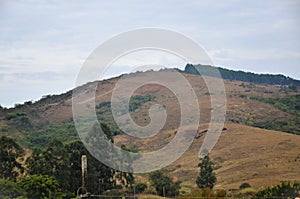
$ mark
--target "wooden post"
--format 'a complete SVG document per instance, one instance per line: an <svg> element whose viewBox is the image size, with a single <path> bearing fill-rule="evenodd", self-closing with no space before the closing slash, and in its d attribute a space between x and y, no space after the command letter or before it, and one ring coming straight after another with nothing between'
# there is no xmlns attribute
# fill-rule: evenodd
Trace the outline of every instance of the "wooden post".
<svg viewBox="0 0 300 199"><path fill-rule="evenodd" d="M83 194L87 193L87 157L86 155L82 155L82 188Z"/></svg>

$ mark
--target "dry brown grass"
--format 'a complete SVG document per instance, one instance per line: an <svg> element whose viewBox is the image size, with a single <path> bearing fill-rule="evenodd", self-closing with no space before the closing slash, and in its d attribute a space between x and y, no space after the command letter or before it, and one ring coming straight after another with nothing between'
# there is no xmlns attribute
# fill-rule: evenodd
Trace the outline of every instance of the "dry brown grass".
<svg viewBox="0 0 300 199"><path fill-rule="evenodd" d="M300 180L300 136L279 132L232 124L226 124L227 131L222 134L216 146L211 152L211 158L220 168L216 169L217 179L217 183L216 188L237 189L244 182L248 182L252 187L257 188L279 183L280 181L291 180L289 181ZM185 191L195 187L195 181L199 171L197 166L199 162L198 155L200 147L203 141L203 137L202 139L195 140L191 147L187 150L185 154L171 165L165 168L169 172L170 176L182 181L182 186ZM129 146L133 143L137 145L146 151L153 150L153 141L158 146L163 146L167 140L163 138L169 131L161 133L161 139L148 138L141 142L134 142L131 140L126 140L125 135L117 136L115 140L118 144L122 143ZM205 125L203 125L199 131L205 130Z"/></svg>
<svg viewBox="0 0 300 199"><path fill-rule="evenodd" d="M138 199L163 199L166 197L157 196L157 195L143 194L139 194L138 197ZM166 199L168 199L167 196Z"/></svg>

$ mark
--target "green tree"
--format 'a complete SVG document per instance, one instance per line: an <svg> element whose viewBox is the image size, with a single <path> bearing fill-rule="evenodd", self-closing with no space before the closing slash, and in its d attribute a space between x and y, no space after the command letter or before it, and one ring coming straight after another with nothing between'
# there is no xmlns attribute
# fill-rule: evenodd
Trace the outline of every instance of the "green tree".
<svg viewBox="0 0 300 199"><path fill-rule="evenodd" d="M76 193L77 189L81 186L81 159L82 155L86 155L88 164L88 171L87 182L88 192L97 193L102 192L106 190L111 189L115 187L116 183L115 178L114 180L115 171L100 162L92 156L90 154L85 147L81 141L77 141L68 144L65 146L66 150L69 155L69 159L70 165L69 169L71 174L70 175L70 192Z"/></svg>
<svg viewBox="0 0 300 199"><path fill-rule="evenodd" d="M31 199L50 199L55 198L55 195L59 186L58 182L52 177L51 176L43 175L30 175L32 176L27 176L21 179L18 183L21 187L26 193L27 197Z"/></svg>
<svg viewBox="0 0 300 199"><path fill-rule="evenodd" d="M87 147L94 149L100 149L98 150L94 150L95 153L101 153L101 156L105 156L111 160L111 161L116 163L112 154L117 151L112 147L107 144L107 141L114 143L112 130L110 126L105 123L100 124L96 123L92 128L89 133L89 135L86 139ZM134 182L134 176L130 173L117 171L97 161L96 171L99 173L98 177L100 188L100 193L107 190L116 188L116 181L121 182L121 185L125 187L130 187ZM130 158L123 158L125 161L121 163L128 166L129 170L131 162ZM103 135L101 132L100 127L102 129ZM123 149L127 151L126 147Z"/></svg>
<svg viewBox="0 0 300 199"><path fill-rule="evenodd" d="M210 161L209 157L207 154L201 161L198 165L198 166L200 169L200 173L196 180L196 182L197 186L201 189L210 188L211 190L214 186L216 182L216 177L214 171L213 172L214 168L213 167L214 163Z"/></svg>
<svg viewBox="0 0 300 199"><path fill-rule="evenodd" d="M33 154L27 161L28 169L28 173L32 175L35 174L45 175L52 176L58 181L64 191L68 191L70 188L70 180L69 159L68 154L65 149L63 143L56 139L54 139L49 143L44 151L41 151L35 150Z"/></svg>
<svg viewBox="0 0 300 199"><path fill-rule="evenodd" d="M136 193L139 193L137 194L142 193L147 189L147 184L145 183L139 183L135 185L135 189Z"/></svg>
<svg viewBox="0 0 300 199"><path fill-rule="evenodd" d="M24 150L14 140L8 137L4 136L3 135L0 139L0 163L1 161L0 168L0 177L5 179L9 179L15 181L17 180L18 175L23 173L24 172L24 168L23 167L19 161L23 158L24 154Z"/></svg>
<svg viewBox="0 0 300 199"><path fill-rule="evenodd" d="M24 192L18 184L12 181L1 179L0 180L0 198L16 198L21 196L25 196L25 194Z"/></svg>
<svg viewBox="0 0 300 199"><path fill-rule="evenodd" d="M151 182L152 186L154 186L158 195L163 196L172 197L177 196L179 195L180 183L179 181L175 182L174 182L167 176L161 171L157 171L150 173L149 178L149 179Z"/></svg>

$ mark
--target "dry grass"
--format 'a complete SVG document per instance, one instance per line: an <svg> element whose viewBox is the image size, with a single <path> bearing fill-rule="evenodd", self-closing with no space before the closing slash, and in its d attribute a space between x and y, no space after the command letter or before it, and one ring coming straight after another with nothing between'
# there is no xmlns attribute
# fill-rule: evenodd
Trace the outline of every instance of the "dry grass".
<svg viewBox="0 0 300 199"><path fill-rule="evenodd" d="M139 194L138 197L138 199L163 199L166 197L157 196L157 195L143 194ZM168 199L167 196L166 199Z"/></svg>
<svg viewBox="0 0 300 199"><path fill-rule="evenodd" d="M237 189L242 183L246 182L256 189L262 186L267 186L287 180L293 181L300 180L300 136L279 132L232 124L226 124L227 131L222 134L216 146L211 152L211 159L220 167L216 170L217 178L216 189ZM203 137L202 139L195 140L191 147L186 151L187 152L171 165L165 168L169 172L170 176L183 182L182 186L184 190L192 189L195 185L195 181L199 171L197 166L199 162L198 155L200 147L203 141ZM153 150L153 142L158 147L164 144L166 140L164 139L158 139L155 141L150 138L145 139L144 142L134 142L131 140L126 140L123 135L115 137L117 144L125 144L129 146L133 143L147 151ZM165 132L161 134L162 138L169 132ZM204 130L205 125L201 127L200 131Z"/></svg>

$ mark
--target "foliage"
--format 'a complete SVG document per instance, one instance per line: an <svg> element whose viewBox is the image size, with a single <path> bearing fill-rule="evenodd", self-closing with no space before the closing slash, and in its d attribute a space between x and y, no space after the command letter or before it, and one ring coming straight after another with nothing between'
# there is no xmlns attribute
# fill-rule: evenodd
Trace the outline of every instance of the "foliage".
<svg viewBox="0 0 300 199"><path fill-rule="evenodd" d="M20 131L22 131L27 130L32 128L32 125L27 115L27 113L23 112L10 112L12 113L7 113L5 118L10 122L8 123L14 126L14 127Z"/></svg>
<svg viewBox="0 0 300 199"><path fill-rule="evenodd" d="M55 192L57 192L59 185L57 181L52 177L45 175L30 175L32 176L27 176L21 179L20 183L19 181L18 183L22 189L26 192L27 197L31 199L43 199L54 198L55 194Z"/></svg>
<svg viewBox="0 0 300 199"><path fill-rule="evenodd" d="M115 171L108 167L104 165L92 156L90 154L84 146L82 142L78 141L66 145L65 147L69 156L70 166L69 168L71 173L70 178L70 192L76 193L77 189L81 186L81 159L82 155L87 155L88 167L88 173L87 180L88 192L101 193L106 190L114 188L116 186L116 182L113 178L115 174Z"/></svg>
<svg viewBox="0 0 300 199"><path fill-rule="evenodd" d="M63 143L56 139L53 140L53 141L48 144L44 151L41 152L37 150L33 152L33 154L27 161L28 169L28 173L32 175L35 174L45 175L52 176L58 181L62 189L62 190L66 191L69 190L70 176L69 163L69 159L68 154L65 149Z"/></svg>
<svg viewBox="0 0 300 199"><path fill-rule="evenodd" d="M147 184L145 183L137 183L135 186L135 192L138 193L143 193L147 188Z"/></svg>
<svg viewBox="0 0 300 199"><path fill-rule="evenodd" d="M32 175L37 174L51 176L55 178L60 185L59 187L64 193L71 192L76 194L77 190L81 185L81 159L82 155L87 155L88 163L88 177L87 175L88 192L101 193L104 191L116 188L118 180L125 187L130 187L135 182L132 173L120 172L108 167L93 157L85 147L81 141L72 142L65 145L60 141L55 139L48 143L44 150L36 149L33 152L31 157L27 159L28 173ZM113 142L113 136L109 126L105 123L101 123L100 126L109 142ZM94 125L88 137L87 143L93 140L97 144L99 125Z"/></svg>
<svg viewBox="0 0 300 199"><path fill-rule="evenodd" d="M179 199L199 198L214 198L218 199L221 198L225 198L226 196L226 191L221 189L222 190L215 190L215 191L209 188L202 189L196 188L194 189L193 189L191 193L187 194L180 194Z"/></svg>
<svg viewBox="0 0 300 199"><path fill-rule="evenodd" d="M252 73L248 72L239 71L235 71L222 68L217 68L207 65L197 65L187 64L184 71L183 72L191 74L199 74L199 70L201 74L202 75L216 77L218 77L218 73L216 69L218 69L219 73L223 79L242 81L247 82L251 82L260 84L279 85L287 85L300 86L300 81L292 79L292 78L281 75L259 74Z"/></svg>
<svg viewBox="0 0 300 199"><path fill-rule="evenodd" d="M45 147L50 141L57 137L60 137L60 140L64 142L68 141L69 142L79 140L77 132L73 121L66 121L59 124L48 124L41 126L36 126L32 129L29 131L23 131L24 136L25 134L25 139L20 141L22 142L22 143L32 149L37 148L41 149Z"/></svg>
<svg viewBox="0 0 300 199"><path fill-rule="evenodd" d="M172 197L177 196L179 195L180 183L179 181L175 182L174 182L167 176L161 171L156 171L149 174L149 180L151 181L152 185L153 186L154 186L158 195L163 196Z"/></svg>
<svg viewBox="0 0 300 199"><path fill-rule="evenodd" d="M252 186L248 183L242 183L239 188L241 189L250 188Z"/></svg>
<svg viewBox="0 0 300 199"><path fill-rule="evenodd" d="M155 98L154 96L147 94L145 95L136 95L132 97L131 98L129 102L129 111L132 112L133 112L141 107L144 103L154 100Z"/></svg>
<svg viewBox="0 0 300 199"><path fill-rule="evenodd" d="M292 96L288 96L281 98L267 98L256 96L251 96L250 99L259 101L265 103L270 104L282 111L290 114L294 116L293 120L286 121L270 120L254 120L252 126L268 129L273 130L278 130L290 133L299 134L300 134L300 95L294 95Z"/></svg>
<svg viewBox="0 0 300 199"><path fill-rule="evenodd" d="M198 165L198 166L200 169L200 173L198 177L197 178L196 183L198 187L202 189L207 188L208 188L212 189L214 186L216 182L216 177L214 171L213 173L214 168L213 167L214 163L210 161L209 157L208 155L204 157Z"/></svg>
<svg viewBox="0 0 300 199"><path fill-rule="evenodd" d="M287 96L280 98L267 98L256 96L251 96L250 99L255 100L273 105L278 109L296 116L300 116L300 95L290 95L292 96Z"/></svg>
<svg viewBox="0 0 300 199"><path fill-rule="evenodd" d="M0 160L1 164L0 165L0 177L5 179L9 179L15 181L17 180L18 175L23 173L24 169L20 163L19 164L19 159L23 158L24 154L24 152L22 148L12 139L8 137L4 136L3 135L0 139Z"/></svg>
<svg viewBox="0 0 300 199"><path fill-rule="evenodd" d="M12 181L1 179L0 180L0 198L16 198L21 196L25 196L25 194L24 192L18 184Z"/></svg>
<svg viewBox="0 0 300 199"><path fill-rule="evenodd" d="M114 120L112 113L111 106L111 102L107 101L106 102L102 102L97 105L96 106L96 111L98 120L104 123L110 124L109 125L110 127L113 134L113 135L117 135L121 133L121 131L118 127ZM129 102L129 112L133 112L141 107L148 102L149 102L155 99L155 96L154 96L147 94L145 95L136 95L132 97L131 98ZM128 112L128 110L125 110L122 105L119 110L121 114L124 114Z"/></svg>
<svg viewBox="0 0 300 199"><path fill-rule="evenodd" d="M7 113L6 119L9 120L19 117L28 115L24 112L13 112L8 114Z"/></svg>
<svg viewBox="0 0 300 199"><path fill-rule="evenodd" d="M282 183L272 187L269 187L258 192L253 198L256 199L264 199L277 197L282 198L295 198L300 196L300 183L296 182L292 183L288 182L282 182Z"/></svg>

